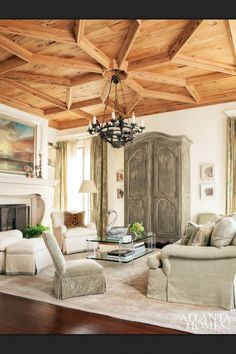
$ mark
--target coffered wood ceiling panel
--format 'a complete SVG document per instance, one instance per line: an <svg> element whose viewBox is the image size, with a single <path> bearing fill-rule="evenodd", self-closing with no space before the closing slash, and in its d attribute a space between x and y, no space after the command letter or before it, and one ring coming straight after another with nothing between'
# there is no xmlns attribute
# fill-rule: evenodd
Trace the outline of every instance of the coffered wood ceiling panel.
<svg viewBox="0 0 236 354"><path fill-rule="evenodd" d="M109 75L113 68L124 71L126 75L122 82L129 116L134 111L136 116L140 116L225 102L236 101L236 20L113 20L94 20L72 19L70 20L0 20L0 102L12 107L41 116L49 120L49 125L58 129L65 129L87 125L94 113L100 121L102 121L109 84ZM110 120L113 103L111 99L105 115L105 120Z"/></svg>

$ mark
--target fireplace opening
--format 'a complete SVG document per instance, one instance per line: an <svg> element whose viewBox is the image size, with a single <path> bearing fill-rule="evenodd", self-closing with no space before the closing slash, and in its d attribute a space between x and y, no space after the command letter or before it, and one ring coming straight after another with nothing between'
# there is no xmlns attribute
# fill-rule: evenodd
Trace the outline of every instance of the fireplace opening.
<svg viewBox="0 0 236 354"><path fill-rule="evenodd" d="M0 204L0 231L6 231L8 230L17 229L23 232L28 225L29 225L30 215L30 207L25 204Z"/></svg>

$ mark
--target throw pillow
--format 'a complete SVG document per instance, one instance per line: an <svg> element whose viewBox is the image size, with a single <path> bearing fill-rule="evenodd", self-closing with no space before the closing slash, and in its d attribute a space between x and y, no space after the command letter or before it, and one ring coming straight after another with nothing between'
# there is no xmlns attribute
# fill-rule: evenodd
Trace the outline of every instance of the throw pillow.
<svg viewBox="0 0 236 354"><path fill-rule="evenodd" d="M182 238L181 239L181 245L189 245L190 240L192 240L191 242L193 241L200 227L200 226L190 221L189 221L187 225L187 227Z"/></svg>
<svg viewBox="0 0 236 354"><path fill-rule="evenodd" d="M230 245L236 233L236 221L231 217L224 217L217 223L216 223L212 232L210 244L212 246L218 247L219 248Z"/></svg>
<svg viewBox="0 0 236 354"><path fill-rule="evenodd" d="M64 212L64 223L67 228L84 227L85 227L84 220L85 215L85 211L84 211L76 213Z"/></svg>
<svg viewBox="0 0 236 354"><path fill-rule="evenodd" d="M215 223L212 223L210 222L206 224L201 226L196 235L192 243L192 246L207 246L209 245L211 236Z"/></svg>

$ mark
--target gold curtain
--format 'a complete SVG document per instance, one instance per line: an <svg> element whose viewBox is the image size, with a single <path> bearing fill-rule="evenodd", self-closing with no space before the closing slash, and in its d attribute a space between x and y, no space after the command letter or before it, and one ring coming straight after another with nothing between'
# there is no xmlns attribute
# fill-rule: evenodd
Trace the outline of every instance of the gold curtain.
<svg viewBox="0 0 236 354"><path fill-rule="evenodd" d="M55 188L54 197L54 208L57 210L67 210L67 142L58 142L57 145L56 155L55 166L55 179L59 181L56 186Z"/></svg>
<svg viewBox="0 0 236 354"><path fill-rule="evenodd" d="M236 211L236 118L228 117L227 120L227 173L226 206L226 210L227 214L230 214Z"/></svg>
<svg viewBox="0 0 236 354"><path fill-rule="evenodd" d="M91 165L91 178L95 183L97 187L98 193L91 194L91 220L95 222L97 228L98 236L105 237L108 218L107 211L108 213L108 202L107 179L107 143L105 142L98 136L93 138L91 144L91 153L90 157Z"/></svg>

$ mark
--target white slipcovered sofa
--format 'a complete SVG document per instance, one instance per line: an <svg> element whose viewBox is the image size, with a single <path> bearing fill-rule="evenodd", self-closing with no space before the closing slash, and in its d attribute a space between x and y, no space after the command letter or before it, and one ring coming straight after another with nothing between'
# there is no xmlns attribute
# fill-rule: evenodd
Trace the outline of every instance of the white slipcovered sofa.
<svg viewBox="0 0 236 354"><path fill-rule="evenodd" d="M230 244L219 248L211 246L194 246L182 245L180 240L173 244L165 246L162 250L148 257L147 265L149 269L147 295L147 297L163 301L175 302L217 307L229 310L236 308L236 233ZM197 222L204 224L209 221L215 221L219 215L207 213L198 214Z"/></svg>
<svg viewBox="0 0 236 354"><path fill-rule="evenodd" d="M92 222L84 227L77 227L69 229L65 226L64 221L64 211L55 211L50 214L51 215L53 230L55 236L61 250L63 254L68 254L85 251L87 250L87 239L96 237L97 235L96 225Z"/></svg>

